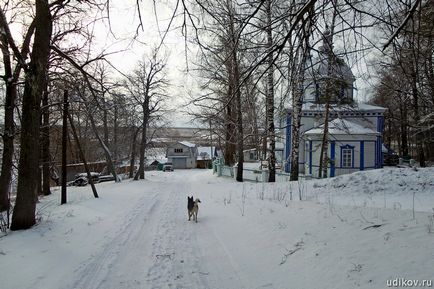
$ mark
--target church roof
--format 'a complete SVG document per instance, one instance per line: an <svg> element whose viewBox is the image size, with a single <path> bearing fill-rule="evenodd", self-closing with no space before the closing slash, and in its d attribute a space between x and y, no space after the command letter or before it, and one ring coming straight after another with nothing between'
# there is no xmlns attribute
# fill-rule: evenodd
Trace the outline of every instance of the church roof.
<svg viewBox="0 0 434 289"><path fill-rule="evenodd" d="M328 133L332 135L347 135L345 134L354 135L375 135L380 134L373 129L364 127L354 122L345 119L337 118L329 122ZM311 129L305 132L306 135L323 134L324 130L324 124L319 126Z"/></svg>
<svg viewBox="0 0 434 289"><path fill-rule="evenodd" d="M335 112L360 112L364 113L369 112L377 112L384 113L387 109L383 107L362 103L357 103L353 104L330 104L330 111ZM325 111L326 106L322 103L304 102L302 108L302 112L320 112ZM292 111L292 109L290 106L289 110Z"/></svg>
<svg viewBox="0 0 434 289"><path fill-rule="evenodd" d="M185 141L180 141L179 143L185 146L193 148L194 147L196 147L196 145L192 143Z"/></svg>
<svg viewBox="0 0 434 289"><path fill-rule="evenodd" d="M329 65L332 65L330 69L331 77L338 78L350 83L355 82L355 77L351 69L345 61L339 57L334 55L332 57L333 60L331 64L330 63L328 54L323 52L319 52L317 56L313 56L308 59L306 68L305 73L306 80L315 78L319 79L323 78L328 77L329 69Z"/></svg>

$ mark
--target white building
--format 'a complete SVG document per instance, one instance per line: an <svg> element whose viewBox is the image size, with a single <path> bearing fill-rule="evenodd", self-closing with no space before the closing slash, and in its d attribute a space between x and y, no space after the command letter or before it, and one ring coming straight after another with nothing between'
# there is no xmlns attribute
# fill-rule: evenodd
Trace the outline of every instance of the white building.
<svg viewBox="0 0 434 289"><path fill-rule="evenodd" d="M185 141L180 141L182 142L177 142L169 146L168 146L166 154L168 161L172 163L175 169L181 169L196 168L196 162L198 154L198 150L195 144Z"/></svg>
<svg viewBox="0 0 434 289"><path fill-rule="evenodd" d="M326 97L328 97L330 105L328 131L328 176L332 177L360 170L382 168L382 136L384 124L383 114L386 108L364 104L356 104L353 99L354 82L355 78L347 64L341 59L332 54L332 45L328 45L331 38L327 31L324 34L323 45L319 50L317 57L311 57L308 62L305 71L304 95L301 116L299 155L299 170L300 174L310 175L314 177L318 176L321 146L324 129L324 117L326 109ZM286 111L284 138L285 142L284 154L285 158L284 165L285 172L289 172L291 166L292 124L292 107ZM333 90L329 89L333 82Z"/></svg>

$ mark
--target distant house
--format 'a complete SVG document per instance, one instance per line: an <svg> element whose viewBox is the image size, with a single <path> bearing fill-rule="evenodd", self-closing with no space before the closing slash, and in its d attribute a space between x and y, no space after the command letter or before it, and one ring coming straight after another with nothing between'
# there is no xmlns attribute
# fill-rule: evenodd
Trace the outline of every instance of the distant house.
<svg viewBox="0 0 434 289"><path fill-rule="evenodd" d="M253 149L248 149L243 151L244 157L244 161L247 162L259 162L260 160L264 161L268 161L269 155L269 151L267 151L268 155L266 160L262 160L259 153L256 148L251 148ZM276 168L279 169L282 167L284 150L284 143L280 142L275 142L275 149L274 149L276 161ZM268 148L269 148L269 144L267 143Z"/></svg>
<svg viewBox="0 0 434 289"><path fill-rule="evenodd" d="M166 154L167 160L173 164L174 169L183 169L196 168L197 164L197 160L198 152L196 145L192 143L184 141L180 141L168 146Z"/></svg>
<svg viewBox="0 0 434 289"><path fill-rule="evenodd" d="M197 168L210 168L213 159L222 155L221 151L218 148L216 151L216 147L197 147L198 151L197 162Z"/></svg>
<svg viewBox="0 0 434 289"><path fill-rule="evenodd" d="M255 162L259 161L259 154L256 148L251 148L253 149L248 149L243 151L244 159L245 162Z"/></svg>

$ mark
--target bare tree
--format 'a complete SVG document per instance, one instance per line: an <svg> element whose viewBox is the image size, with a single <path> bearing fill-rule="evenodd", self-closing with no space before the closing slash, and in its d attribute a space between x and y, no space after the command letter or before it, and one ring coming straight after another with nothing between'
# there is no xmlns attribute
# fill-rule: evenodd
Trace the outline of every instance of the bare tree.
<svg viewBox="0 0 434 289"><path fill-rule="evenodd" d="M275 182L276 167L275 144L275 136L274 113L274 71L273 66L274 60L272 51L268 56L268 63L267 79L266 114L267 121L268 127L267 127L269 146L269 177L268 182ZM267 24L266 28L267 38L267 47L271 52L273 47L272 26L272 0L267 0L266 6Z"/></svg>
<svg viewBox="0 0 434 289"><path fill-rule="evenodd" d="M39 137L40 133L39 129L41 96L46 88L46 79L52 29L52 21L50 8L47 0L38 0L35 4L35 32L31 57L29 65L22 63L25 67L25 85L23 99L21 131L20 146L20 158L18 166L18 175L17 198L12 219L11 230L27 229L35 224L35 211L39 178L34 172L39 170ZM10 46L17 47L12 38L8 36L8 42ZM23 55L18 51L14 51L16 57L23 60ZM2 31L9 28L2 23Z"/></svg>
<svg viewBox="0 0 434 289"><path fill-rule="evenodd" d="M145 159L146 147L148 136L148 131L151 118L161 109L162 102L166 96L166 89L168 85L168 81L165 72L167 59L159 55L158 48L152 51L151 56L140 63L132 75L128 77L126 87L135 104L139 106L142 114L141 136L139 161L140 163L138 171L135 176L134 180L145 179ZM131 151L134 153L134 146Z"/></svg>
<svg viewBox="0 0 434 289"><path fill-rule="evenodd" d="M4 69L5 73L2 77L6 85L5 96L4 130L2 135L3 143L2 162L0 178L0 212L9 209L9 192L11 180L13 160L15 131L14 114L15 104L17 96L17 88L18 82L23 66L22 62L13 63L13 55L10 54L11 46L16 44L12 42L12 36L8 28L8 23L3 10L0 7L0 27L4 27L0 36L0 47L2 52ZM29 51L30 41L35 29L35 22L32 22L25 35L20 53L23 59L27 58ZM17 50L16 46L13 50Z"/></svg>

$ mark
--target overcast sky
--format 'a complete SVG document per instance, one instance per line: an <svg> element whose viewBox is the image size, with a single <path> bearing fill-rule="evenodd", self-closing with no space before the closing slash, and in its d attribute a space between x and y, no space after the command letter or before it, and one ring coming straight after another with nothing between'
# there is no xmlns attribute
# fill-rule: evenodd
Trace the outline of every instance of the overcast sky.
<svg viewBox="0 0 434 289"><path fill-rule="evenodd" d="M169 0L166 2L156 1L156 13L154 10L154 2L151 0L144 0L140 2L143 27L138 29L139 23L139 19L138 12L135 0L128 0L124 1L110 1L110 20L111 32L107 22L102 22L98 23L95 30L96 38L100 47L104 47L111 51L119 51L121 52L109 56L109 60L121 71L126 74L130 73L137 65L139 61L148 55L153 47L160 45L164 33L175 8L175 1ZM195 90L194 83L189 75L185 73L186 69L185 39L179 28L180 20L178 16L173 22L170 30L165 37L163 46L161 51L168 56L167 72L170 83L169 93L171 98L169 103L176 112L171 114L172 125L177 126L192 126L190 119L180 108L185 102L185 97L188 91ZM190 50L188 56L190 62L195 56L193 47L189 46ZM132 40L136 34L138 30L138 35L135 40Z"/></svg>
<svg viewBox="0 0 434 289"><path fill-rule="evenodd" d="M161 43L162 36L168 25L176 5L176 0L156 1L156 12L152 0L141 0L141 8L143 28L138 30L137 41L130 41L136 33L139 22L136 0L127 0L120 2L111 1L110 17L111 29L116 38L110 33L107 23L100 23L96 35L103 45L109 46L111 51L126 50L110 57L111 61L123 72L127 73L133 69L139 60L155 46ZM200 93L194 77L185 73L187 61L191 63L195 58L195 47L190 43L188 47L188 61L185 54L185 39L179 27L183 18L177 17L171 25L171 29L164 39L164 50L169 54L168 67L169 78L172 84L170 91L173 98L170 102L176 111L172 117L173 125L180 126L192 126L187 115L179 107L186 103L185 99L188 93ZM356 78L354 95L356 100L360 102L367 102L372 96L373 92L372 85L375 81L371 77L374 73L373 69L368 67L366 61L360 59L360 54L356 54L359 59L352 55L344 58L351 68ZM337 53L342 52L344 39L348 42L349 35L335 35L334 40ZM371 51L364 55L368 60L378 57ZM367 29L363 32L371 38L375 38L374 34ZM188 32L192 35L194 30L190 28Z"/></svg>
<svg viewBox="0 0 434 289"><path fill-rule="evenodd" d="M133 40L139 25L139 19L136 0L126 0L122 1L110 1L110 27L107 21L100 21L95 24L94 31L95 35L94 50L96 54L103 50L107 52L118 52L108 57L112 64L125 74L130 73L137 65L153 48L161 43L162 36L168 25L176 5L176 0L157 1L149 0L139 1L143 28L139 28L137 39ZM169 103L176 112L171 115L172 125L177 126L193 126L187 114L183 112L182 105L186 103L188 93L196 94L200 93L195 77L185 73L187 61L191 62L195 60L196 54L193 45L189 44L188 60L186 59L185 48L185 39L179 27L183 18L177 17L172 24L171 29L165 37L163 49L168 54L168 67L167 71L171 85L169 92L171 96ZM372 70L367 68L366 61L360 59L356 62L350 59L349 63L356 78L356 86L355 97L360 102L367 102L373 93L372 85L375 81L371 78ZM336 36L336 46L339 50L340 36ZM376 59L371 52L365 56L371 59ZM193 30L189 29L188 33L193 34ZM104 16L108 15L105 10ZM157 5L154 11L154 4ZM94 15L90 14L93 20Z"/></svg>

